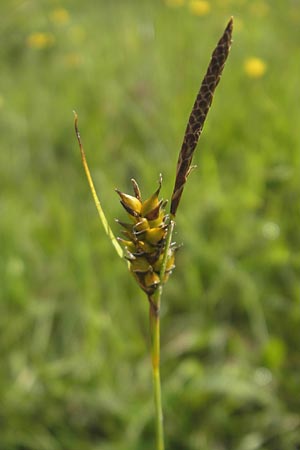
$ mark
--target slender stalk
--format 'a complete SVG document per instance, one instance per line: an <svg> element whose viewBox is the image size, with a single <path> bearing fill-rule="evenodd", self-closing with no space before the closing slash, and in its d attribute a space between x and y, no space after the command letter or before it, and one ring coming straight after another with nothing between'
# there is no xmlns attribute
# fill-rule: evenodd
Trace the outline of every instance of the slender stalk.
<svg viewBox="0 0 300 450"><path fill-rule="evenodd" d="M164 441L163 414L161 389L160 372L160 307L163 288L163 280L160 284L153 295L149 299L150 308L149 312L150 324L151 349L152 372L154 393L155 409L156 444L157 450L165 450ZM170 220L166 239L166 246L159 279L164 280L164 278L169 249L171 244L175 222L171 219Z"/></svg>
<svg viewBox="0 0 300 450"><path fill-rule="evenodd" d="M155 405L155 417L156 439L156 446L157 450L165 450L164 441L163 416L162 405L161 387L160 374L160 316L157 310L154 305L150 304L150 321L151 343L152 374L153 380L154 397Z"/></svg>

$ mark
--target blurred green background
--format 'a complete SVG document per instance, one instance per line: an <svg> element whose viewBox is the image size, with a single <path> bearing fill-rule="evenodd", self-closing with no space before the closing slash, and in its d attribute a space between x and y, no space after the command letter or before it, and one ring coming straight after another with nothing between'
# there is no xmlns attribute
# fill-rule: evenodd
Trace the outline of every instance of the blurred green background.
<svg viewBox="0 0 300 450"><path fill-rule="evenodd" d="M235 18L233 47L193 161L198 165L188 181L178 213L175 241L185 244L177 255L177 266L164 292L162 311L162 378L167 450L295 450L300 448L300 149L299 120L300 2L296 0L214 0L208 1L160 0L66 1L1 0L0 103L1 122L0 183L0 329L0 450L154 450L153 405L149 350L147 301L104 235L83 172L73 126L73 108L78 112L81 134L96 187L114 231L119 232L113 218L125 218L114 188L130 192L130 177L136 177L146 197L156 188L160 171L164 178L162 196L169 199L173 186L176 163L187 119L214 47L231 15Z"/></svg>

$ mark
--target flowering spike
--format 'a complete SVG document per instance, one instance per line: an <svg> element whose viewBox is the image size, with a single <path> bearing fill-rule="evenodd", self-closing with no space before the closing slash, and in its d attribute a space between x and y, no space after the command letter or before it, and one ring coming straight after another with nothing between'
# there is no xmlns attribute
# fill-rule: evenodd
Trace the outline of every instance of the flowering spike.
<svg viewBox="0 0 300 450"><path fill-rule="evenodd" d="M123 239L119 237L117 237L118 242L125 248L133 255L133 253L131 253L135 251L135 246L132 241Z"/></svg>
<svg viewBox="0 0 300 450"><path fill-rule="evenodd" d="M138 223L133 226L134 233L137 234L143 232L149 228L149 224L147 219L145 218L141 218L141 219Z"/></svg>
<svg viewBox="0 0 300 450"><path fill-rule="evenodd" d="M160 278L158 274L156 273L151 269L152 270L149 270L145 276L145 279L144 279L147 289L154 289L158 286L160 282Z"/></svg>
<svg viewBox="0 0 300 450"><path fill-rule="evenodd" d="M187 178L190 172L191 165L193 154L202 131L204 123L213 99L214 92L219 82L231 45L232 39L233 19L231 18L226 28L213 53L205 76L203 80L192 110L187 126L177 165L177 169L175 183L172 195L170 213L175 216Z"/></svg>
<svg viewBox="0 0 300 450"><path fill-rule="evenodd" d="M159 186L152 196L143 202L139 188L134 179L132 181L135 197L123 193L117 190L117 192L121 198L121 203L125 209L131 216L133 224L128 224L118 220L117 221L123 228L122 233L125 239L119 238L118 242L124 247L125 257L129 262L129 268L139 285L146 293L149 299L154 294L159 285L165 282L171 270L175 267L174 260L174 247L166 244L166 237L168 232L169 222L169 217L165 212L166 201L160 200L158 196L161 189L162 179L160 174L159 181ZM164 264L164 271L161 270ZM165 252L167 252L167 256L165 258Z"/></svg>
<svg viewBox="0 0 300 450"><path fill-rule="evenodd" d="M116 189L116 191L119 195L121 199L121 203L123 207L127 210L128 213L134 216L138 215L140 213L142 205L140 200L135 197L132 196L121 192L120 190Z"/></svg>
<svg viewBox="0 0 300 450"><path fill-rule="evenodd" d="M116 222L126 230L129 230L129 232L132 228L132 224L130 223L126 223L121 221L117 219L115 219Z"/></svg>
<svg viewBox="0 0 300 450"><path fill-rule="evenodd" d="M135 179L132 178L131 181L133 185L133 189L135 194L135 196L140 202L142 201L141 194L138 184Z"/></svg>
<svg viewBox="0 0 300 450"><path fill-rule="evenodd" d="M160 173L159 180L159 185L157 189L151 197L150 197L142 203L141 213L145 216L148 217L149 214L158 207L160 202L159 201L158 196L160 192L162 184L162 176Z"/></svg>

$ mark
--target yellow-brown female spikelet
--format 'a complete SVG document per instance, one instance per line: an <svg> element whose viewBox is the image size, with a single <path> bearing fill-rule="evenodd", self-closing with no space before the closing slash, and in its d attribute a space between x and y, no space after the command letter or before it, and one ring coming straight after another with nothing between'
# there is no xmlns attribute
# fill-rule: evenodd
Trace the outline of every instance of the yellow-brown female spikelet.
<svg viewBox="0 0 300 450"><path fill-rule="evenodd" d="M183 142L179 156L177 167L175 183L171 200L171 206L170 211L173 216L175 216L186 181L191 169L191 165L193 154L202 131L207 114L211 105L215 89L219 82L230 48L232 39L233 19L231 18L227 26L212 55L210 63L202 83L191 113L187 126Z"/></svg>
<svg viewBox="0 0 300 450"><path fill-rule="evenodd" d="M176 249L173 243L170 246L163 280L160 279L161 268L166 247L166 237L168 226L168 217L165 213L165 208L167 201L159 200L159 196L162 180L160 175L158 188L153 195L144 201L142 199L140 190L136 181L132 178L134 196L129 195L116 190L121 199L120 202L130 218L130 224L117 220L123 229L122 233L124 237L118 239L119 243L123 246L125 257L129 262L130 271L131 271L139 285L148 296L149 300L158 286L166 281L169 275L175 266L174 263Z"/></svg>

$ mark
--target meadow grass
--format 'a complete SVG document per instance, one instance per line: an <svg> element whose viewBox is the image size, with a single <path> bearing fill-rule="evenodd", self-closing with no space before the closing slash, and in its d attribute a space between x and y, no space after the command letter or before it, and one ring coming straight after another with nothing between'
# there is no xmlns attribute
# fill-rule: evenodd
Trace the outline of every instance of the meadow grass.
<svg viewBox="0 0 300 450"><path fill-rule="evenodd" d="M300 8L296 2L262 1L165 2L161 1L70 2L3 0L0 24L1 41L0 102L1 113L0 196L0 326L1 330L0 407L0 450L153 450L153 409L149 368L147 303L103 234L83 174L73 129L73 108L79 113L90 168L110 224L120 211L114 188L129 192L129 179L135 177L146 196L152 192L160 171L164 178L161 196L170 199L178 154L189 113L219 33L232 14L236 22L233 48L193 162L199 166L191 175L180 206L174 240L185 243L177 255L176 269L165 289L162 310L162 374L165 410L166 448L174 450L296 450L300 444L299 426L300 254L299 105L299 41Z"/></svg>

